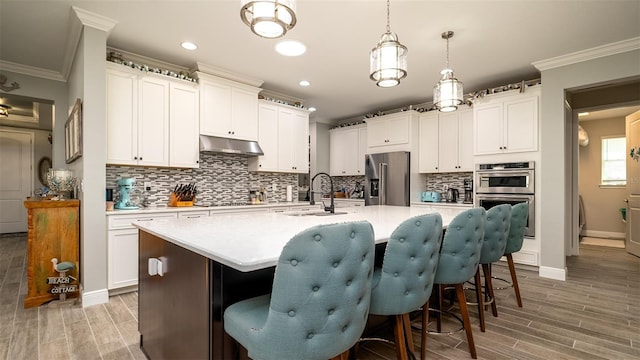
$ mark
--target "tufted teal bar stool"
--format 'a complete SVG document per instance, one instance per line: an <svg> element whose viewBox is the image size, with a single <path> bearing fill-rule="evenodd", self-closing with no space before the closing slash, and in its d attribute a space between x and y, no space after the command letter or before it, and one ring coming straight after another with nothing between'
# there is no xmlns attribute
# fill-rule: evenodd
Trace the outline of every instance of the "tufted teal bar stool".
<svg viewBox="0 0 640 360"><path fill-rule="evenodd" d="M413 353L413 344L408 313L418 310L422 307L428 310L428 301L432 291L435 274L438 264L442 235L442 219L440 213L417 216L404 221L393 232L386 246L382 267L374 270L371 298L370 315L380 315L393 316L395 340L397 358L403 360L408 358L407 349ZM421 340L421 358L425 360L426 336L423 332ZM422 325L425 330L428 320L428 311L423 311Z"/></svg>
<svg viewBox="0 0 640 360"><path fill-rule="evenodd" d="M520 293L514 264L512 254L521 250L523 243L529 212L529 203L520 203L513 206L511 212L511 218L509 234L504 254L507 259L511 277L512 283L515 293L518 306L522 308L522 302Z"/></svg>
<svg viewBox="0 0 640 360"><path fill-rule="evenodd" d="M480 259L485 226L486 212L484 208L479 207L466 210L456 216L447 227L443 238L439 261L434 282L438 285L440 294L445 285L453 285L455 289L471 356L473 360L477 358L463 286L466 281L475 275ZM439 309L442 309L442 296L438 296Z"/></svg>
<svg viewBox="0 0 640 360"><path fill-rule="evenodd" d="M289 359L322 360L333 358L345 358L345 354L359 339L364 329L369 312L371 285L374 260L374 243L373 228L369 222L356 222L314 226L296 235L284 247L276 266L273 285L271 294L241 301L230 306L224 311L224 327L226 332L245 348L252 359L277 360Z"/></svg>
<svg viewBox="0 0 640 360"><path fill-rule="evenodd" d="M491 264L500 260L504 253L509 233L511 218L511 205L507 204L501 204L493 207L486 212L486 217L484 237L479 263L475 276L476 292L481 287L480 274L480 266L482 267L485 279L485 295L491 304L493 316L497 317L497 307L495 300L491 279ZM478 305L481 332L485 332L485 326L484 307L482 302L482 298L481 294L476 296L479 300Z"/></svg>

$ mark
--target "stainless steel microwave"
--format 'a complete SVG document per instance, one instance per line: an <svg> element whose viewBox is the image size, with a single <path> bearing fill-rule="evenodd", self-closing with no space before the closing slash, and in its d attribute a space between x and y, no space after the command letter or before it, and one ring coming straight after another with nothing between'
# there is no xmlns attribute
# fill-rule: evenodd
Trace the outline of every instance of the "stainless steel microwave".
<svg viewBox="0 0 640 360"><path fill-rule="evenodd" d="M535 190L534 185L535 171L534 166L534 162L524 162L520 163L490 164L478 164L476 167L476 193L509 194L534 194Z"/></svg>

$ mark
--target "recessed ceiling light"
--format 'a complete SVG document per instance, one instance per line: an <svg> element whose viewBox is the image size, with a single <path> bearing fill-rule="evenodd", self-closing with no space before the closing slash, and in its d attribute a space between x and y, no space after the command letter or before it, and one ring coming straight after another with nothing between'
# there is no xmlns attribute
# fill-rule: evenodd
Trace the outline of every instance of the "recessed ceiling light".
<svg viewBox="0 0 640 360"><path fill-rule="evenodd" d="M580 117L589 115L589 112L580 112L582 113L578 113L579 118Z"/></svg>
<svg viewBox="0 0 640 360"><path fill-rule="evenodd" d="M310 107L307 109L311 112L315 112L317 109L314 107Z"/></svg>
<svg viewBox="0 0 640 360"><path fill-rule="evenodd" d="M197 45L191 42L190 42L184 41L186 42L182 42L181 45L184 49L189 50L195 50L197 49Z"/></svg>
<svg viewBox="0 0 640 360"><path fill-rule="evenodd" d="M299 56L305 53L306 47L302 42L295 40L284 40L277 43L275 47L277 52L285 56Z"/></svg>
<svg viewBox="0 0 640 360"><path fill-rule="evenodd" d="M310 86L310 82L306 80L303 80L299 82L299 85L305 87Z"/></svg>

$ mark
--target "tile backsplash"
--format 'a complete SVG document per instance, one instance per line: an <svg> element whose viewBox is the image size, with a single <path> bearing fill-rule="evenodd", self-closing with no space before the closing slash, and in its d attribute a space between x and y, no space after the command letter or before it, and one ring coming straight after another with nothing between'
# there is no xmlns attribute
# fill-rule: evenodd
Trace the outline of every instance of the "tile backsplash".
<svg viewBox="0 0 640 360"><path fill-rule="evenodd" d="M200 153L200 167L196 169L187 169L140 167L113 165L106 165L106 187L114 189L114 197L117 196L117 180L124 178L135 178L137 186L131 199L142 205L143 201L150 206L159 206L168 204L170 191L179 183L196 183L198 188L197 203L208 203L212 205L227 205L233 203L243 203L249 201L249 190L258 190L263 186L266 190L269 201L286 201L286 186L291 184L295 200L298 189L298 175L285 173L257 173L248 171L248 156L232 154ZM152 182L151 191L144 191L144 182ZM277 191L272 191L272 186L275 182Z"/></svg>
<svg viewBox="0 0 640 360"><path fill-rule="evenodd" d="M426 174L425 191L435 191L443 193L445 192L447 188L453 188L458 189L460 194L464 194L464 180L473 178L473 172L460 172L458 173L434 173Z"/></svg>

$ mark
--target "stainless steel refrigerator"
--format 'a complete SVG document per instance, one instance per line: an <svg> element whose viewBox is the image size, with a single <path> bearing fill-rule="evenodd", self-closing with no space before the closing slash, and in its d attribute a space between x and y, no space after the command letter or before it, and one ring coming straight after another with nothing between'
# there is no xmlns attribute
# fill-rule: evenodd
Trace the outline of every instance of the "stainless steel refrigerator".
<svg viewBox="0 0 640 360"><path fill-rule="evenodd" d="M365 154L365 205L385 205L410 206L410 152L388 152L390 153L369 154Z"/></svg>

